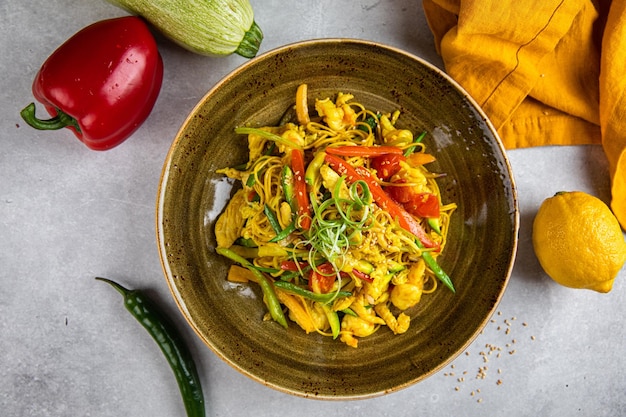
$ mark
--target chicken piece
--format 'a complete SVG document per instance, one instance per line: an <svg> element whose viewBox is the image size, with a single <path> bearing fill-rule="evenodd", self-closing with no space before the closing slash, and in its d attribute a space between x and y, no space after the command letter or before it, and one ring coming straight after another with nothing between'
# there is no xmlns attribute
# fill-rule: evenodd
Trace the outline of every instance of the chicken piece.
<svg viewBox="0 0 626 417"><path fill-rule="evenodd" d="M352 98L352 95L346 94L339 94L336 104L327 98L323 100L317 100L315 106L319 116L323 117L325 123L332 129L336 131L341 131L347 128L355 125L357 117L356 113L347 102Z"/></svg>
<svg viewBox="0 0 626 417"><path fill-rule="evenodd" d="M358 344L356 337L365 337L371 335L378 328L374 323L365 320L359 317L355 317L350 315L345 315L342 320L341 327L341 333L340 340L349 346L357 348Z"/></svg>
<svg viewBox="0 0 626 417"><path fill-rule="evenodd" d="M424 261L420 259L419 261L412 265L409 271L406 283L399 284L394 287L391 292L390 297L392 304L401 310L405 310L415 305L420 301L423 291L423 280L425 269L425 265Z"/></svg>
<svg viewBox="0 0 626 417"><path fill-rule="evenodd" d="M382 115L379 120L381 128L381 132L385 143L392 143L397 146L405 144L411 144L413 141L413 134L410 130L402 129L397 129L387 115Z"/></svg>
<svg viewBox="0 0 626 417"><path fill-rule="evenodd" d="M385 324L385 321L376 315L376 313L373 308L366 307L366 302L363 296L359 296L361 297L356 298L354 302L349 306L357 315L361 320L374 324Z"/></svg>
<svg viewBox="0 0 626 417"><path fill-rule="evenodd" d="M217 245L216 247L227 248L233 245L236 239L240 237L245 221L240 209L241 207L246 205L245 191L240 188L231 199L223 212L216 221L215 230Z"/></svg>
<svg viewBox="0 0 626 417"><path fill-rule="evenodd" d="M376 312L385 322L390 329L396 334L401 334L407 331L409 327L410 323L410 317L404 313L400 313L397 318L392 314L387 304L382 302L381 304L377 304L374 308Z"/></svg>
<svg viewBox="0 0 626 417"><path fill-rule="evenodd" d="M280 204L278 213L280 217L280 222L282 225L286 225L291 223L292 221L292 210L290 204L284 201Z"/></svg>

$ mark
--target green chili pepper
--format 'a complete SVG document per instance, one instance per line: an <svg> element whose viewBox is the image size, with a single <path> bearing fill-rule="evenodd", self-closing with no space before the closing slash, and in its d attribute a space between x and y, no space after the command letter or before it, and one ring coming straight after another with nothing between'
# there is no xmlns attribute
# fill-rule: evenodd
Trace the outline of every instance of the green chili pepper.
<svg viewBox="0 0 626 417"><path fill-rule="evenodd" d="M276 234L280 234L282 232L282 228L276 216L276 215L267 204L265 204L264 209L264 213L268 219L270 225Z"/></svg>
<svg viewBox="0 0 626 417"><path fill-rule="evenodd" d="M438 218L427 218L427 222L430 227L439 235L441 235L441 230Z"/></svg>
<svg viewBox="0 0 626 417"><path fill-rule="evenodd" d="M294 181L293 172L289 166L285 165L283 168L281 175L281 183L283 190L285 200L291 207L293 212L295 213L297 209L295 200L295 196Z"/></svg>
<svg viewBox="0 0 626 417"><path fill-rule="evenodd" d="M275 292L272 284L269 279L252 264L247 260L229 249L225 248L217 248L216 252L221 255L226 257L246 268L250 270L257 278L262 291L265 297L268 309L272 318L281 325L286 328L289 326L283 313L281 305Z"/></svg>
<svg viewBox="0 0 626 417"><path fill-rule="evenodd" d="M134 316L155 340L166 357L176 377L188 417L205 417L204 397L199 376L191 354L173 324L155 304L141 292L137 290L130 290L111 280L104 278L96 277L97 280L106 282L112 286L123 296L126 309Z"/></svg>
<svg viewBox="0 0 626 417"><path fill-rule="evenodd" d="M312 161L308 165L305 172L305 181L308 185L312 187L315 185L316 181L320 174L320 168L324 162L325 156L325 151L318 151L315 155Z"/></svg>
<svg viewBox="0 0 626 417"><path fill-rule="evenodd" d="M416 149L416 145L413 145L408 148L405 151L403 155L406 157L412 154L415 150ZM428 132L424 131L416 138L415 139L413 143L416 144L421 142Z"/></svg>
<svg viewBox="0 0 626 417"><path fill-rule="evenodd" d="M352 295L352 292L343 291L321 294L310 291L290 282L280 280L275 282L274 284L276 287L281 289L292 294L298 295L303 297L323 304L327 304L337 298L342 297L347 297Z"/></svg>

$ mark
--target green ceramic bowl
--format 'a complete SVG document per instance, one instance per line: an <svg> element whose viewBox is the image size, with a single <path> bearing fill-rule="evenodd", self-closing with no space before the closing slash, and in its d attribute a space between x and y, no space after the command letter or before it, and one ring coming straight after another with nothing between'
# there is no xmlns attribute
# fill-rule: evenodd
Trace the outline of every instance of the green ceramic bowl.
<svg viewBox="0 0 626 417"><path fill-rule="evenodd" d="M251 60L220 81L194 108L174 140L163 169L157 204L157 238L165 277L178 306L196 333L218 356L244 374L265 385L298 396L327 399L349 399L371 397L407 387L439 371L467 347L487 323L505 290L515 257L519 217L514 182L504 149L491 124L465 91L435 67L408 53L375 43L341 39L307 41L282 47ZM214 170L246 161L247 147L245 138L233 132L238 125L276 125L288 107L293 105L296 87L303 82L308 83L309 99L332 96L338 92L351 93L368 108L384 112L401 109L400 126L428 133L425 142L438 161L429 166L432 171L447 173L439 182L444 201L459 205L452 218L448 243L439 262L456 283L456 295L442 286L411 309L412 323L407 333L395 337L385 326L371 336L360 340L357 350L329 337L306 334L293 322L287 330L275 323L261 320L266 311L257 285L234 286L226 281L229 262L215 253L214 223L233 191L233 186Z"/></svg>

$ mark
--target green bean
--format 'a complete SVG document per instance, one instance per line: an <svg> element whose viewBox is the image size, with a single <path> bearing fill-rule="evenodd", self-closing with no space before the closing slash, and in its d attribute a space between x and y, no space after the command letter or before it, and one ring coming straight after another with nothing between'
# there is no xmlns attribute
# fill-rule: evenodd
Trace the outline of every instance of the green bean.
<svg viewBox="0 0 626 417"><path fill-rule="evenodd" d="M405 150L403 155L405 156L405 157L410 155L415 151L416 147L416 145L412 145ZM424 131L413 141L414 144L421 143L421 142L428 132Z"/></svg>
<svg viewBox="0 0 626 417"><path fill-rule="evenodd" d="M254 134L264 138L286 146L293 148L302 150L302 146L299 145L281 136L261 129L255 128L241 127L235 128L235 133L240 134Z"/></svg>
<svg viewBox="0 0 626 417"><path fill-rule="evenodd" d="M439 280L454 293L456 292L451 279L446 273L439 265L433 257L431 253L427 251L422 251L421 255L427 265ZM420 241L416 239L416 243L419 248L422 249L424 248Z"/></svg>
<svg viewBox="0 0 626 417"><path fill-rule="evenodd" d="M280 232L273 238L269 240L270 243L278 242L284 239L296 229L296 228L295 220Z"/></svg>
<svg viewBox="0 0 626 417"><path fill-rule="evenodd" d="M269 221L270 225L276 234L280 234L282 232L282 228L276 216L276 215L272 210L267 204L265 204L264 209L264 213Z"/></svg>
<svg viewBox="0 0 626 417"><path fill-rule="evenodd" d="M204 397L199 376L191 354L178 331L165 314L151 300L138 290L130 290L111 280L96 276L96 280L104 281L112 286L123 296L126 309L134 316L155 340L172 368L179 386L188 417L205 417Z"/></svg>
<svg viewBox="0 0 626 417"><path fill-rule="evenodd" d="M272 319L287 329L288 325L279 300L274 290L272 282L249 261L227 248L217 248L216 252L221 255L226 257L246 268L250 270L257 278L262 291L265 297L266 303Z"/></svg>
<svg viewBox="0 0 626 417"><path fill-rule="evenodd" d="M339 336L340 330L340 321L337 312L335 311L329 306L325 304L322 304L322 307L327 318L332 332L333 339L335 339Z"/></svg>

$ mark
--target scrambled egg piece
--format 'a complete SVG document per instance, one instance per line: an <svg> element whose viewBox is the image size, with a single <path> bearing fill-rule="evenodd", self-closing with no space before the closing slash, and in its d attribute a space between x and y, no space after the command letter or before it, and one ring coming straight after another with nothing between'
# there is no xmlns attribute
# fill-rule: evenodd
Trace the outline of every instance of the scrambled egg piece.
<svg viewBox="0 0 626 417"><path fill-rule="evenodd" d="M216 221L215 230L217 245L219 247L227 248L232 246L237 238L241 235L245 220L241 212L240 208L246 204L246 199L244 190L240 188L235 194L228 204L223 212Z"/></svg>

